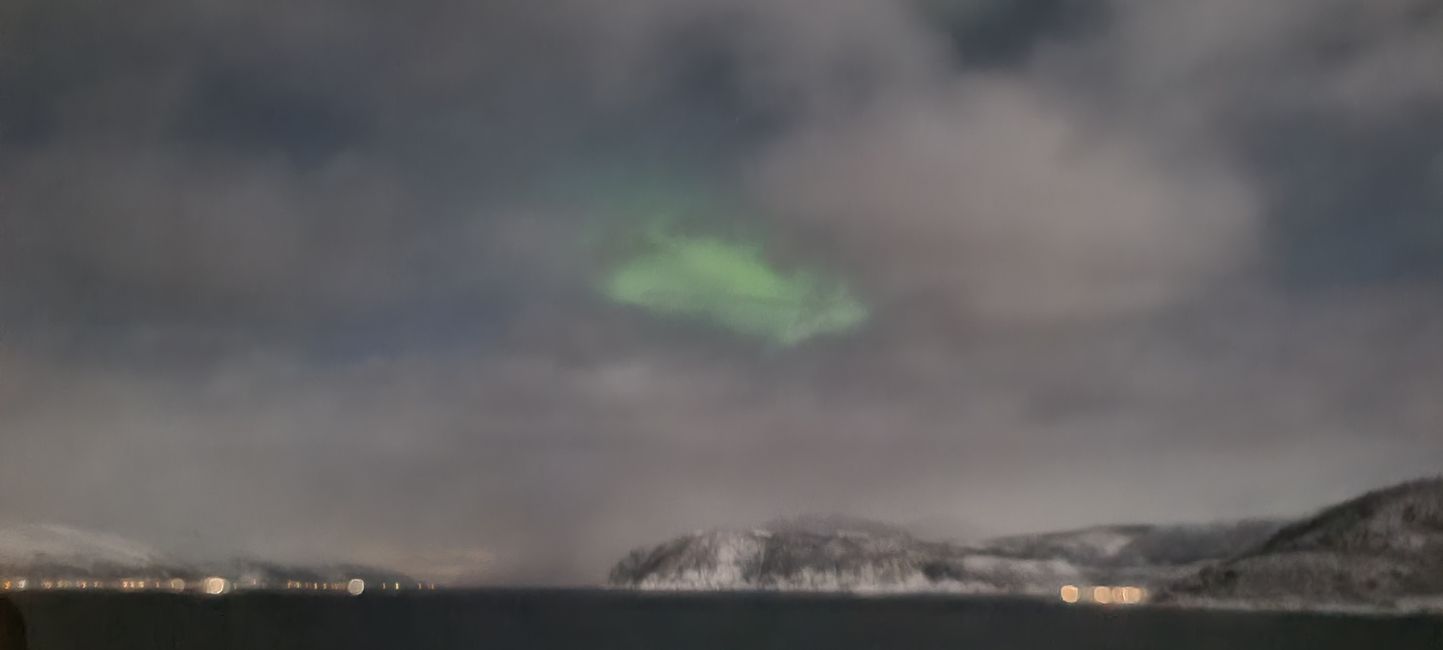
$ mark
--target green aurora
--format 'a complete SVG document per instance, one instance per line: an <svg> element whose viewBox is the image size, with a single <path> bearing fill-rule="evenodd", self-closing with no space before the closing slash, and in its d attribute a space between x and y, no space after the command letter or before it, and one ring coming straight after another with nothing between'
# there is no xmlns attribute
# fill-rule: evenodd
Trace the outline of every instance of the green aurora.
<svg viewBox="0 0 1443 650"><path fill-rule="evenodd" d="M782 346L793 346L820 335L846 332L859 326L868 319L868 310L842 282L826 279L812 271L781 272L765 261L760 245L736 243L719 238L669 234L663 221L657 221L646 232L643 252L615 266L602 282L602 293L614 302L639 307L657 315L705 321L738 334L757 337Z"/></svg>

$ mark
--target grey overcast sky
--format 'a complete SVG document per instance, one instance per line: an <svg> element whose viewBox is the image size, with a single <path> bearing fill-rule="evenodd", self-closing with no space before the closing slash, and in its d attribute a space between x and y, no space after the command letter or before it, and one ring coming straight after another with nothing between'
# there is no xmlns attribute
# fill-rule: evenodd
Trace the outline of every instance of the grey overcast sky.
<svg viewBox="0 0 1443 650"><path fill-rule="evenodd" d="M1443 450L1443 4L1428 0L327 0L6 0L0 17L0 520L56 522L119 534L183 554L370 560L420 572L470 561L472 578L497 583L593 583L627 548L693 529L815 511L1005 533L1117 521L1184 521L1303 512L1374 486L1441 471ZM765 254L777 268L826 267L845 279L872 313L863 327L788 347L607 301L596 286L628 225L615 206L651 191L682 196L708 228L765 233Z"/></svg>

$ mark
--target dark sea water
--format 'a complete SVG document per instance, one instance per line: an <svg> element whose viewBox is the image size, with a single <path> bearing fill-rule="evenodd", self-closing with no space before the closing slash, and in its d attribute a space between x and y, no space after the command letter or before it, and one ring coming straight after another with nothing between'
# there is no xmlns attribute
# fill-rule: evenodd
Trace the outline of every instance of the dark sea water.
<svg viewBox="0 0 1443 650"><path fill-rule="evenodd" d="M1287 650L1443 648L1443 617L1370 617L1152 609L1098 609L1013 599L918 597L869 598L767 595L659 595L596 591L468 591L354 597L277 594L245 594L213 599L163 594L26 593L13 598L25 616L32 650L333 648L460 649L606 648L699 650L844 649L908 650L929 648L1023 650L1146 649Z"/></svg>

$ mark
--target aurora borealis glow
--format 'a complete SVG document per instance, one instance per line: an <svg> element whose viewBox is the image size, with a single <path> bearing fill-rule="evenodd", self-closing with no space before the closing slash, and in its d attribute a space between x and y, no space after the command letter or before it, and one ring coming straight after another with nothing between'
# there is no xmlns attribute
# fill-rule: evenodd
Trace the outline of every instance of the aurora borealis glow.
<svg viewBox="0 0 1443 650"><path fill-rule="evenodd" d="M868 310L843 283L806 269L785 273L766 262L760 244L737 243L714 237L676 235L666 232L663 226L654 225L645 235L646 250L612 268L602 283L602 293L614 302L639 307L659 316L685 318L707 322L737 334L760 338L782 346L793 346L820 335L846 332L859 326L868 319Z"/></svg>

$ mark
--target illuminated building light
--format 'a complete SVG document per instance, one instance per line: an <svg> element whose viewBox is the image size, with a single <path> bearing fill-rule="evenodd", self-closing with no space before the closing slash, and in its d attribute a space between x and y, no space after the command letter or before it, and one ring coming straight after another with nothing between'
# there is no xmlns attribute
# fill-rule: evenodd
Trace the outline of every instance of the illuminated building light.
<svg viewBox="0 0 1443 650"><path fill-rule="evenodd" d="M20 579L15 581L15 588L18 590L25 590L28 586L28 580L24 579Z"/></svg>
<svg viewBox="0 0 1443 650"><path fill-rule="evenodd" d="M169 581L169 586L171 590L178 591L184 591L186 587L186 580L179 578L174 578Z"/></svg>
<svg viewBox="0 0 1443 650"><path fill-rule="evenodd" d="M1111 590L1111 600L1115 603L1124 604L1128 603L1128 592L1126 588L1122 587L1113 587Z"/></svg>
<svg viewBox="0 0 1443 650"><path fill-rule="evenodd" d="M1093 601L1099 604L1109 604L1112 600L1112 590L1108 587L1100 586L1093 589Z"/></svg>
<svg viewBox="0 0 1443 650"><path fill-rule="evenodd" d="M364 580L360 579L351 579L346 586L347 593L353 596L360 596L365 590L366 586Z"/></svg>
<svg viewBox="0 0 1443 650"><path fill-rule="evenodd" d="M1081 593L1079 587L1072 585L1064 585L1060 591L1060 597L1065 602L1071 604L1079 602Z"/></svg>
<svg viewBox="0 0 1443 650"><path fill-rule="evenodd" d="M208 577L202 583L202 590L205 594L215 596L222 595L230 592L233 586L229 580L221 577Z"/></svg>

